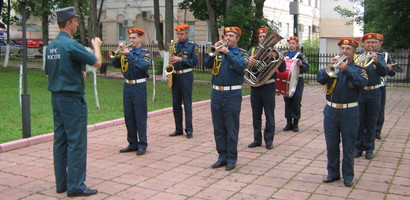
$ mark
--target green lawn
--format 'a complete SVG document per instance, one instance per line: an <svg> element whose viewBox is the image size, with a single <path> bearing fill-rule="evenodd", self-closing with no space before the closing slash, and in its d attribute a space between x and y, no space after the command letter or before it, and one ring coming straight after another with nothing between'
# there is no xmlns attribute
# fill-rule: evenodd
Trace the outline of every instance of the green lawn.
<svg viewBox="0 0 410 200"><path fill-rule="evenodd" d="M2 102L0 106L0 143L16 140L22 138L22 112L20 108L19 97L19 68L16 67L0 68L0 82L1 86L0 93L0 102ZM86 100L88 104L89 117L88 118L88 124L94 124L105 121L121 118L123 117L122 96L122 91L123 79L110 79L99 76L97 80L100 109L96 109L93 88L93 80L90 73L86 81ZM30 94L31 134L34 136L49 133L53 131L53 124L50 93L47 89L47 79L41 69L28 69L28 93ZM156 81L156 92L155 101L151 101L153 92L153 85L150 80L147 87L148 95L148 112L170 107L172 103L170 89L166 86L166 82ZM211 76L210 73L194 73L195 80L203 80L194 82L193 97L193 102L205 100L210 98L211 87L210 80ZM243 91L243 95L248 95L250 91L249 87L244 87Z"/></svg>

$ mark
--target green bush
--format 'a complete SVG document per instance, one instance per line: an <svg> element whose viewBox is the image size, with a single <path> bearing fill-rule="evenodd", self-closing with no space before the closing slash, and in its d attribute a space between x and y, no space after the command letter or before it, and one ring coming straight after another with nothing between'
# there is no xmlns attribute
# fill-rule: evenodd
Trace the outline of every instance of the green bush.
<svg viewBox="0 0 410 200"><path fill-rule="evenodd" d="M154 58L155 70L155 74L160 75L162 74L163 70L164 58L161 56L159 55Z"/></svg>

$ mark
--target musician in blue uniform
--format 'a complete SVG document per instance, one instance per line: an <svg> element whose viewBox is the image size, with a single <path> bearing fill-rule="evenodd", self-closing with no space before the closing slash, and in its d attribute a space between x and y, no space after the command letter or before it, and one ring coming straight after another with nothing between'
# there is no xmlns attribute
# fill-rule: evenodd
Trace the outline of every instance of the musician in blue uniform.
<svg viewBox="0 0 410 200"><path fill-rule="evenodd" d="M237 151L239 127L240 116L242 97L242 88L244 71L248 63L248 56L246 50L240 49L237 45L241 35L241 29L237 27L224 27L224 39L215 43L215 47L218 47L215 56L205 55L204 60L205 65L209 68L212 68L212 74L211 110L215 141L216 143L216 149L219 155L217 161L210 167L217 168L225 166L225 170L229 171L236 167L237 157Z"/></svg>
<svg viewBox="0 0 410 200"><path fill-rule="evenodd" d="M151 61L151 52L142 45L143 36L145 32L143 30L136 28L130 28L128 31L131 44L132 43L130 48L124 48L125 44L120 44L119 47L118 56L113 60L121 60L113 63L120 63L122 72L125 79L123 86L123 105L125 122L127 130L127 140L129 144L128 146L120 150L121 153L135 151L137 151L136 155L144 155L148 146L147 137L147 99L146 80L149 76L148 71Z"/></svg>
<svg viewBox="0 0 410 200"><path fill-rule="evenodd" d="M388 67L388 73L387 75L391 77L395 76L396 73L394 69L393 70L394 61L392 58L391 53L388 52L382 49L382 46L384 39L383 35L379 34L375 34L376 39L374 45L374 50L375 52L383 57L387 67ZM384 115L386 99L386 92L387 76L383 76L385 77L381 77L381 85L380 89L382 93L381 98L381 108L378 117L376 125L376 139L381 139L381 132L384 122Z"/></svg>
<svg viewBox="0 0 410 200"><path fill-rule="evenodd" d="M284 97L285 105L285 117L287 121L286 125L283 129L283 131L287 131L291 130L295 132L299 132L299 121L301 117L301 105L302 97L304 86L304 80L302 74L308 72L309 66L306 60L306 56L302 53L297 50L299 43L298 37L294 36L291 36L288 41L289 47L289 51L284 53L284 57L294 58L297 55L298 62L295 64L300 67L299 76L297 84L296 89L292 97Z"/></svg>
<svg viewBox="0 0 410 200"><path fill-rule="evenodd" d="M379 87L381 86L381 77L386 76L388 72L388 70L383 57L373 52L375 40L375 33L367 33L361 39L363 43L364 49L371 57L373 61L368 67L364 67L368 76L368 84L361 91L359 97L359 105L360 123L358 133L356 139L355 159L356 158L360 157L364 151L366 151L365 158L368 159L372 159L374 156L375 141L376 131L376 123L381 107L381 91ZM362 61L358 56L355 61L357 65ZM357 53L365 55L364 52Z"/></svg>
<svg viewBox="0 0 410 200"><path fill-rule="evenodd" d="M247 146L250 148L261 146L262 142L262 113L265 112L266 123L264 131L264 138L265 144L267 149L273 149L273 142L275 131L275 120L274 116L275 102L275 92L276 86L275 82L276 76L275 72L270 79L264 84L260 86L256 87L251 87L251 95L250 93L252 111L253 123L253 131L254 141ZM249 65L253 66L257 65L257 61L255 57L255 52L259 50L260 51L259 47L253 47L248 51L249 59ZM269 29L264 27L257 30L258 40L259 38L259 44L261 44L265 38ZM284 72L286 69L286 64L282 61L281 65L277 68L280 72ZM279 55L274 51L272 57L276 57L278 59Z"/></svg>
<svg viewBox="0 0 410 200"><path fill-rule="evenodd" d="M327 156L327 165L328 175L322 182L329 183L340 179L340 142L342 141L343 152L342 171L345 186L349 187L353 185L354 171L354 160L355 140L359 125L359 117L358 98L360 90L367 84L367 75L365 70L355 65L353 58L359 44L356 40L349 38L343 38L338 42L341 56L347 56L344 60L337 56L333 58L330 63L333 67L340 69L337 74L328 74L325 69L319 70L317 74L317 81L325 87L324 90L326 94L327 105L325 107L323 112L324 116L324 130L326 142Z"/></svg>
<svg viewBox="0 0 410 200"><path fill-rule="evenodd" d="M196 66L198 62L198 48L195 42L188 39L189 25L181 24L175 28L177 35L178 41L175 45L175 52L173 52L173 56L171 58L171 62L174 67L172 90L172 97L173 111L175 122L175 131L168 136L177 136L183 134L183 118L182 103L184 104L185 118L185 130L187 138L193 138L192 113L192 95L193 75L192 68Z"/></svg>
<svg viewBox="0 0 410 200"><path fill-rule="evenodd" d="M67 192L68 197L81 196L87 196L97 194L97 190L88 188L85 183L86 175L87 139L87 116L88 118L87 104L84 97L84 79L82 71L82 65L85 64L91 65L96 68L100 68L102 63L102 58L100 50L101 41L98 37L91 40L94 51L94 55L90 53L77 41L72 38L76 32L79 25L75 8L71 6L56 11L58 25L61 31L54 40L48 46L46 52L45 72L48 76L48 89L51 93L51 98L53 111L54 127L54 141L53 145L54 167L57 193Z"/></svg>

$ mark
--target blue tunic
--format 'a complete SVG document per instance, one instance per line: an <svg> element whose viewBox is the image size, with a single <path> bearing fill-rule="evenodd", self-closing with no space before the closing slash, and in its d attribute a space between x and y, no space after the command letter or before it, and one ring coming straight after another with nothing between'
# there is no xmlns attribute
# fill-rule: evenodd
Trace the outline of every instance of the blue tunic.
<svg viewBox="0 0 410 200"><path fill-rule="evenodd" d="M182 58L182 61L173 64L174 68L178 73L173 74L172 101L176 132L178 135L183 133L183 119L182 102L184 106L185 116L185 132L192 134L193 130L192 121L192 87L194 78L192 71L186 72L185 69L191 69L197 65L198 61L198 46L193 42L188 39L184 42L177 42L175 45L175 50L174 55Z"/></svg>
<svg viewBox="0 0 410 200"><path fill-rule="evenodd" d="M215 89L213 89L211 93L211 107L212 119L214 130L214 134L218 155L218 161L230 163L237 163L237 150L239 127L240 116L242 96L242 89L220 91ZM237 48L229 48L229 52L226 54L219 54L217 59L220 61L216 61L216 57L211 57L207 54L204 58L204 62L207 67L212 67L215 61L216 65L220 66L219 73L212 75L212 84L218 86L242 86L244 71L248 63L246 51Z"/></svg>
<svg viewBox="0 0 410 200"><path fill-rule="evenodd" d="M354 156L355 140L359 125L359 109L357 104L359 92L368 82L366 73L359 67L355 66L354 62L351 62L343 73L341 71L337 74L337 78L332 77L332 78L327 75L324 69L319 70L317 74L317 80L321 85L326 85L328 90L336 80L336 85L332 93L325 96L328 103L325 107L323 112L324 116L324 120L323 122L326 142L327 156L328 163L327 161L328 178L335 178L340 177L340 143L342 140L343 152L342 174L344 179L349 181L354 179ZM338 109L328 105L329 103L344 104L349 104L354 106L342 109Z"/></svg>
<svg viewBox="0 0 410 200"><path fill-rule="evenodd" d="M285 118L288 119L295 119L299 120L301 117L301 105L302 97L304 86L304 79L301 75L298 79L298 81L294 95L291 97L284 97L285 105ZM309 68L309 64L307 63L305 59L306 57L303 53L299 53L298 57L296 58L302 61L302 66L300 67L300 71L299 73L300 75L307 72ZM284 53L284 57L294 58L293 57L300 51L295 51L293 52L289 51Z"/></svg>
<svg viewBox="0 0 410 200"><path fill-rule="evenodd" d="M131 84L124 82L123 87L123 102L124 116L127 129L127 140L131 149L146 149L148 144L147 141L147 99L146 82ZM148 76L148 69L151 62L151 52L143 46L132 50L127 54L126 59L128 62L128 67L126 70L122 70L125 79L130 80L136 80L150 77Z"/></svg>

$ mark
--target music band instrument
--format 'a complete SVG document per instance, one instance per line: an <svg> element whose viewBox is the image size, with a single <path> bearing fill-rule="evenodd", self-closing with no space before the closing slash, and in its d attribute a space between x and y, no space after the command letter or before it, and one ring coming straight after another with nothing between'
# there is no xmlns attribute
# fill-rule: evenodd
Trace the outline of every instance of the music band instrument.
<svg viewBox="0 0 410 200"><path fill-rule="evenodd" d="M175 50L175 43L177 43L173 40L172 39L169 45L169 57L168 64L164 69L166 76L167 84L169 88L172 88L173 83L173 79L174 67L171 61L171 59Z"/></svg>
<svg viewBox="0 0 410 200"><path fill-rule="evenodd" d="M374 59L372 57L373 50L371 48L371 51L365 52L361 54L356 56L354 61L356 65L362 67L362 68L366 68L371 65L374 61Z"/></svg>
<svg viewBox="0 0 410 200"><path fill-rule="evenodd" d="M281 35L276 31L269 27L265 39L259 44L257 49L255 53L255 59L258 61L256 65L253 66L249 65L248 66L244 73L244 79L253 87L257 87L266 84L268 81L276 71L276 69L280 66L283 61L283 54L274 49L274 47L278 42L286 37ZM279 57L277 58L271 57L271 53L275 52Z"/></svg>
<svg viewBox="0 0 410 200"><path fill-rule="evenodd" d="M296 65L299 60L297 58L300 52L299 52L292 58L286 57L285 60L286 66L286 70L283 72L276 71L277 75L276 82L276 86L275 93L279 95L282 95L286 97L292 97L294 94L296 90L297 85L300 71L300 67Z"/></svg>
<svg viewBox="0 0 410 200"><path fill-rule="evenodd" d="M346 60L347 63L348 60L346 55L342 55L344 56L339 57L339 59L335 64L326 66L325 71L329 76L333 77L337 76L337 74L339 71L339 66L342 62Z"/></svg>
<svg viewBox="0 0 410 200"><path fill-rule="evenodd" d="M123 47L121 47L113 51L111 50L110 49L109 54L110 58L114 58L118 56L118 52L121 51L123 51L125 49L130 49L133 44L132 42Z"/></svg>
<svg viewBox="0 0 410 200"><path fill-rule="evenodd" d="M223 41L222 44L217 46L211 45L208 47L206 53L207 51L207 53L210 57L214 57L218 55L219 53L218 49L224 46L227 46L229 42L230 41Z"/></svg>

